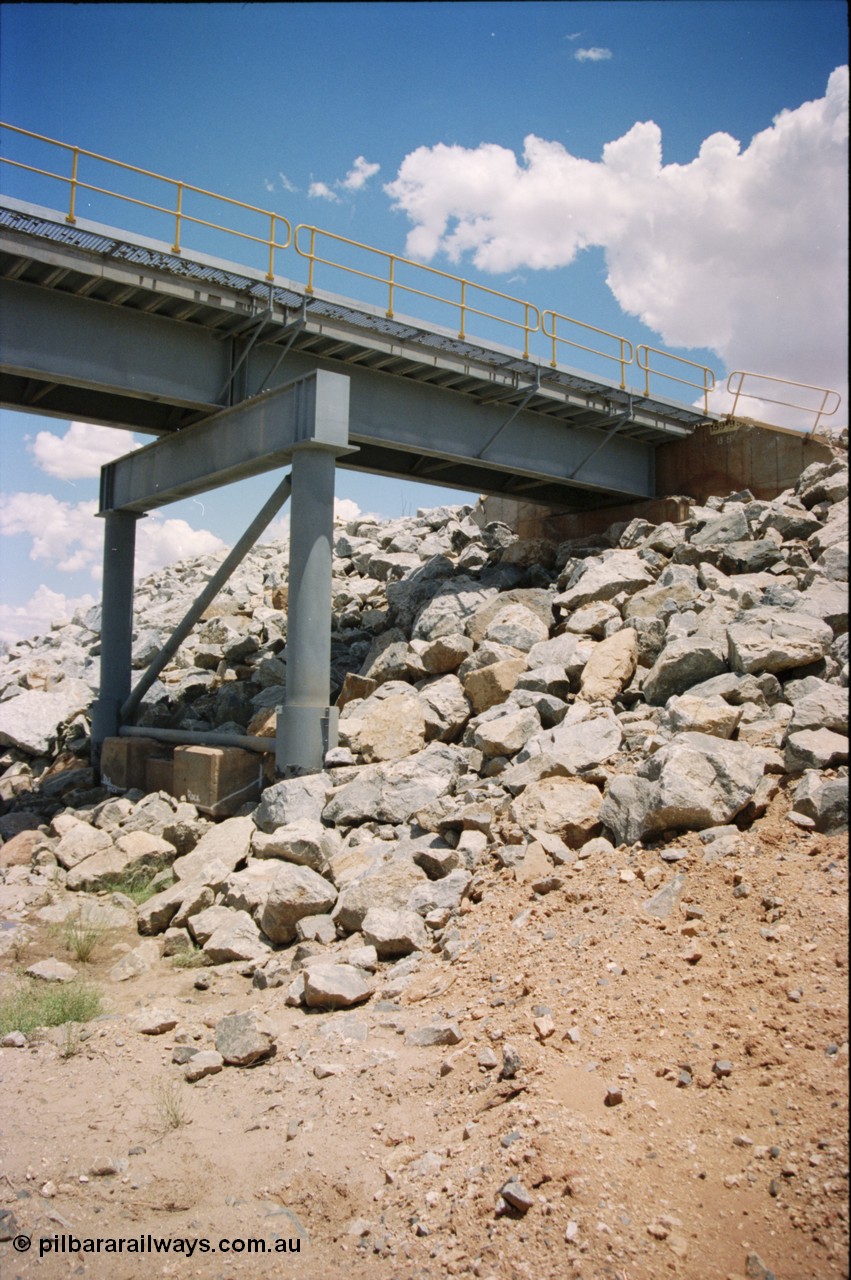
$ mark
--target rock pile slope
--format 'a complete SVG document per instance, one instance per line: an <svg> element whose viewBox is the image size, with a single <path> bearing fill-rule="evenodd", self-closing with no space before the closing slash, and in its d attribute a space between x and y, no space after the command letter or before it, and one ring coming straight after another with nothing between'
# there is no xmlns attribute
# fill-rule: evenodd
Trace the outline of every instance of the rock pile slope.
<svg viewBox="0 0 851 1280"><path fill-rule="evenodd" d="M345 834L370 823L399 829L430 805L434 810L428 830L461 829L446 819L455 798L474 788L493 813L507 813L508 832L527 836L535 796L574 797L583 816L569 843L607 831L618 843L647 838L669 829L698 829L755 818L785 780L798 777L796 811L826 832L842 826L841 790L832 775L847 763L847 465L840 458L806 470L793 490L768 503L743 492L710 502L678 525L652 526L639 519L560 545L518 541L505 525L480 523L469 508L439 509L385 524L363 518L337 529L334 553L333 695L342 707L341 746L327 761L324 804L314 804L309 817ZM281 545L258 547L250 554L146 698L139 723L153 727L268 733L286 682L286 554ZM97 608L42 637L18 645L0 662L0 743L7 747L2 799L37 794L41 808L87 781L55 763L63 753L79 765L87 740L86 714L98 674ZM202 559L152 576L137 590L133 667L145 667L213 566Z"/></svg>
<svg viewBox="0 0 851 1280"><path fill-rule="evenodd" d="M392 1098L394 1123L372 1122L372 1138L412 1159L385 1159L383 1187L330 1192L319 1174L334 1154L297 1152L317 1198L299 1202L329 1277L348 1249L376 1275L658 1276L660 1265L687 1276L719 1227L705 1208L685 1225L676 1180L646 1170L656 1158L646 1121L679 1090L706 1095L689 1122L725 1131L716 1109L748 1061L778 1109L776 1045L796 1043L771 991L780 984L782 1008L813 999L811 1035L821 1057L809 1078L821 1122L826 1114L824 1071L847 1060L842 956L818 957L803 978L800 947L816 951L819 925L836 938L848 811L847 465L840 454L771 502L741 492L693 509L683 523L653 526L640 519L561 544L522 541L472 508L442 508L387 523L361 517L335 529L333 695L341 708L340 742L317 775L270 783L258 804L218 823L167 792L112 794L97 786L87 764L88 706L97 680L97 609L13 649L0 660L2 914L6 955L44 949L43 927L76 914L126 938L102 974L115 992L142 991L145 1006L173 979L172 958L202 965L188 1002L227 992L227 1007L157 1020L134 1035L175 1035L169 1068L196 1090L213 1089L226 1066L275 1070L276 1090L319 1080L333 1124L344 1126L353 1073L379 1093L364 1106L371 1119ZM286 682L286 547L256 547L145 699L139 722L150 727L268 734ZM826 1131L796 1136L821 1184L801 1190L799 1153L774 1174L764 1226L744 1232L765 1250L779 1232L778 1274L840 1277L847 1240L841 1132ZM145 666L213 568L204 559L165 570L138 587L134 666ZM719 1176L744 1207L777 1145L737 1137L741 1161ZM770 1275L726 1241L703 1276ZM787 919L792 885L803 903L830 894L821 921ZM633 1115L620 1157L602 1154L614 1115ZM767 1131L769 1108L753 1097L734 1116ZM685 1176L702 1140L695 1129L672 1164ZM490 1134L490 1109L506 1107L516 1127ZM706 1014L716 1005L727 1013L698 1025L691 972ZM782 1106L803 1106L785 1075ZM408 1121L400 1071L413 1072ZM135 906L127 887L145 882L149 895ZM286 1037L291 1068L276 1067Z"/></svg>

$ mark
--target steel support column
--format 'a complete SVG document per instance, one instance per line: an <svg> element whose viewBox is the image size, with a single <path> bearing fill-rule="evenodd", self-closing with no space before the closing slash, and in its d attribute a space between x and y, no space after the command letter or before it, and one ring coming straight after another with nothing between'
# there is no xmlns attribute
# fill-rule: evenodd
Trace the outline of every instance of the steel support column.
<svg viewBox="0 0 851 1280"><path fill-rule="evenodd" d="M138 513L125 511L110 511L105 514L100 661L100 684L99 697L93 707L92 730L93 764L98 767L101 747L106 738L117 734L120 721L120 709L130 692L133 615L135 537Z"/></svg>
<svg viewBox="0 0 851 1280"><path fill-rule="evenodd" d="M287 646L287 677L285 702L277 718L276 769L283 777L321 771L326 752L337 744L338 710L330 705L330 656L331 648L333 515L336 450L306 442L293 451Z"/></svg>

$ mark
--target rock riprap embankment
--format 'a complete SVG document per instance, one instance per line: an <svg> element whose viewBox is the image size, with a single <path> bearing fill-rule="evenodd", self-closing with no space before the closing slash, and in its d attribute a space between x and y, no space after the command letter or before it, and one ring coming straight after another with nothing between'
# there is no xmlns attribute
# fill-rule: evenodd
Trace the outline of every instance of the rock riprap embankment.
<svg viewBox="0 0 851 1280"><path fill-rule="evenodd" d="M90 706L98 678L98 609L56 625L49 635L21 642L0 658L1 862L8 892L27 898L62 887L97 897L134 878L152 880L155 893L137 911L140 947L119 962L116 980L138 973L155 955L199 947L213 964L237 962L258 986L287 985L287 999L319 1009L351 1007L372 997L379 966L392 965L400 983L425 948L454 957L453 922L489 867L533 867L529 880L542 894L559 885L559 870L597 848L648 842L682 831L730 832L758 821L778 794L788 798L788 821L828 835L847 829L848 690L847 467L839 452L834 462L808 467L794 488L767 502L742 492L695 507L682 523L655 526L639 518L565 543L526 542L469 507L441 508L387 523L364 517L336 526L333 566L333 694L341 708L339 743L318 775L271 784L256 807L217 823L167 793L111 795L95 785L86 761ZM255 548L145 699L139 723L150 726L267 734L286 683L286 546L276 543ZM137 591L134 667L144 667L208 576L214 562L202 558L146 578Z"/></svg>

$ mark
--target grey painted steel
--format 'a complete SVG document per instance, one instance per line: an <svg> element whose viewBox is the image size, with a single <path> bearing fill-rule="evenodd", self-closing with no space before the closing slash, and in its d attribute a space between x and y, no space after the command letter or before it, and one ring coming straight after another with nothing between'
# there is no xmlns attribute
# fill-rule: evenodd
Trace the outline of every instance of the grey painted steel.
<svg viewBox="0 0 851 1280"><path fill-rule="evenodd" d="M66 225L59 214L21 207L0 212L0 305L4 313L0 379L0 400L14 407L153 432L163 439L102 470L101 513L106 515L101 692L92 735L96 746L119 728L121 708L139 702L130 692L134 524L142 511L292 462L292 518L287 691L275 738L276 766L283 773L315 772L337 739L337 711L329 706L334 464L489 493L511 494L574 508L655 495L654 449L661 441L685 437L708 416L674 401L620 389L613 383L484 341L459 340L446 330L328 294L306 296L304 288L214 260L192 261L115 229ZM254 386L267 389L242 400Z"/></svg>
<svg viewBox="0 0 851 1280"><path fill-rule="evenodd" d="M10 374L58 382L203 409L208 412L219 404L215 396L229 373L229 350L204 331L188 325L56 290L40 289L18 281L3 280L1 296L3 316L3 369Z"/></svg>
<svg viewBox="0 0 851 1280"><path fill-rule="evenodd" d="M430 385L344 365L345 373L335 372L293 352L282 363L280 374L293 380L113 462L105 468L101 507L144 510L288 463L300 438L298 422L307 420L312 410L308 381L315 378L320 418L343 417L344 407L326 407L333 378L348 378L351 387L348 444L360 447L369 459L368 470L400 475L399 455L404 455L408 475L428 479L423 460L432 459L446 468L474 466L477 481L467 487L503 493L505 475L547 483L567 482L590 495L647 498L654 496L654 447L620 435L612 440L608 430L618 414L604 420L606 429L568 428L558 419L530 409L518 409L507 422L504 403L486 404ZM358 466L359 458L340 455L339 466ZM594 457L601 442L608 444L602 460ZM487 448L487 459L478 457Z"/></svg>
<svg viewBox="0 0 851 1280"><path fill-rule="evenodd" d="M270 522L291 496L291 476L287 475L277 487L238 541L149 665L144 674L122 706L120 713L122 721L128 721L135 713L145 694L174 655L197 621L225 584Z"/></svg>
<svg viewBox="0 0 851 1280"><path fill-rule="evenodd" d="M278 709L276 732L276 764L279 772L290 775L321 770L326 751L337 744L337 710L329 705L334 482L336 458L348 452L349 379L343 375L319 370L283 388L216 416L212 421L160 441L101 469L101 501L108 520L119 514L135 521L137 512L218 485L259 461L265 471L271 459L291 459L292 471L273 494L167 642L133 692L119 703L123 716L129 716L200 615L286 498L292 493L287 654L287 683L284 707ZM126 652L126 688L129 694L130 648ZM132 555L128 574L132 590ZM105 581L104 612L108 607Z"/></svg>
<svg viewBox="0 0 851 1280"><path fill-rule="evenodd" d="M101 510L147 510L288 464L300 444L311 440L334 449L337 456L348 450L349 380L346 375L314 369L293 382L242 403L178 433L162 439L104 466L101 473Z"/></svg>
<svg viewBox="0 0 851 1280"><path fill-rule="evenodd" d="M560 366L554 368L493 343L460 339L438 326L399 316L389 320L379 309L328 294L305 295L304 287L199 255L195 261L113 228L62 225L61 215L8 201L0 211L0 306L9 294L12 337L4 346L0 398L18 407L168 434L211 416L226 392L229 398L319 369L348 373L352 380L352 440L361 450L338 465L488 493L517 494L566 508L655 496L652 457L656 443L689 435L708 415L661 396L622 391L612 382ZM612 440L611 429L632 398L631 418ZM600 439L608 440L603 457L594 457ZM505 414L517 414L508 431Z"/></svg>
<svg viewBox="0 0 851 1280"><path fill-rule="evenodd" d="M212 731L206 732L196 731L157 729L140 726L122 725L118 731L118 736L129 736L150 738L157 741L170 742L180 745L201 745L227 747L236 747L262 753L271 753L275 750L276 740L271 738L223 733Z"/></svg>
<svg viewBox="0 0 851 1280"><path fill-rule="evenodd" d="M291 517L287 644L287 678L285 704L278 714L276 764L278 772L289 776L321 770L326 752L337 745L337 709L329 706L332 603L332 560L335 451L314 443L300 447L293 456L293 492Z"/></svg>
<svg viewBox="0 0 851 1280"><path fill-rule="evenodd" d="M133 621L133 606L135 535L138 515L128 512L110 512L105 516L102 594L102 606L99 697L93 706L92 741L96 762L103 740L117 733L120 721L120 710L130 691Z"/></svg>
<svg viewBox="0 0 851 1280"><path fill-rule="evenodd" d="M518 415L522 411L535 395L540 393L540 378L526 391L520 404L516 406L508 417L478 452L476 456L479 461L484 454L496 440L511 424Z"/></svg>
<svg viewBox="0 0 851 1280"><path fill-rule="evenodd" d="M562 482L592 456L601 440L608 440L609 425L622 416L625 403L608 415L600 398L598 427L568 427L562 420L544 413L520 408L507 421L505 401L490 404L424 382L345 365L351 380L350 441L377 461L369 469L391 475L400 473L393 457L398 450L407 455L413 468L423 457L460 466L473 463L484 482L481 491L503 491L493 482L506 474ZM654 496L654 448L644 442L619 435L607 448L605 459L588 468L570 483L592 491L641 498ZM293 351L281 367L288 377L330 364ZM362 457L340 460L341 467L358 467ZM382 467L378 453L383 453L391 463ZM488 448L487 458L478 456Z"/></svg>
<svg viewBox="0 0 851 1280"><path fill-rule="evenodd" d="M587 467L591 460L614 439L621 428L626 425L630 418L632 412L628 412L612 423L609 432L595 447L591 454L583 460L571 474L571 479L580 471Z"/></svg>

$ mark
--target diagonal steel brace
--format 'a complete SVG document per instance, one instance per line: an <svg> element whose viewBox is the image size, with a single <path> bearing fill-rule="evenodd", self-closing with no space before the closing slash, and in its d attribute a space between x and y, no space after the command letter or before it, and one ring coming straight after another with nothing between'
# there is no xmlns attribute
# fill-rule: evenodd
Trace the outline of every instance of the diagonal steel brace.
<svg viewBox="0 0 851 1280"><path fill-rule="evenodd" d="M267 322L272 316L271 308L266 308L254 318L250 327L253 331L245 348L236 363L231 370L216 398L216 403L220 402L225 394L232 385L239 370L249 355ZM242 336L250 330L244 330L242 334L235 336ZM232 333L227 337L234 337Z"/></svg>
<svg viewBox="0 0 851 1280"><path fill-rule="evenodd" d="M631 421L633 412L633 399L629 395L627 411L612 423L608 432L600 442L565 478L569 480L574 478L617 434L621 428Z"/></svg>
<svg viewBox="0 0 851 1280"><path fill-rule="evenodd" d="M292 486L289 473L277 487L238 541L164 644L122 706L120 714L123 721L127 721L137 710L145 694L174 655L191 630L242 560L255 544L259 536L290 497Z"/></svg>
<svg viewBox="0 0 851 1280"><path fill-rule="evenodd" d="M480 460L486 451L494 444L497 439L507 428L530 401L534 395L540 391L540 370L536 370L536 378L534 384L529 388L521 401L514 409L508 418L493 434L475 457Z"/></svg>

